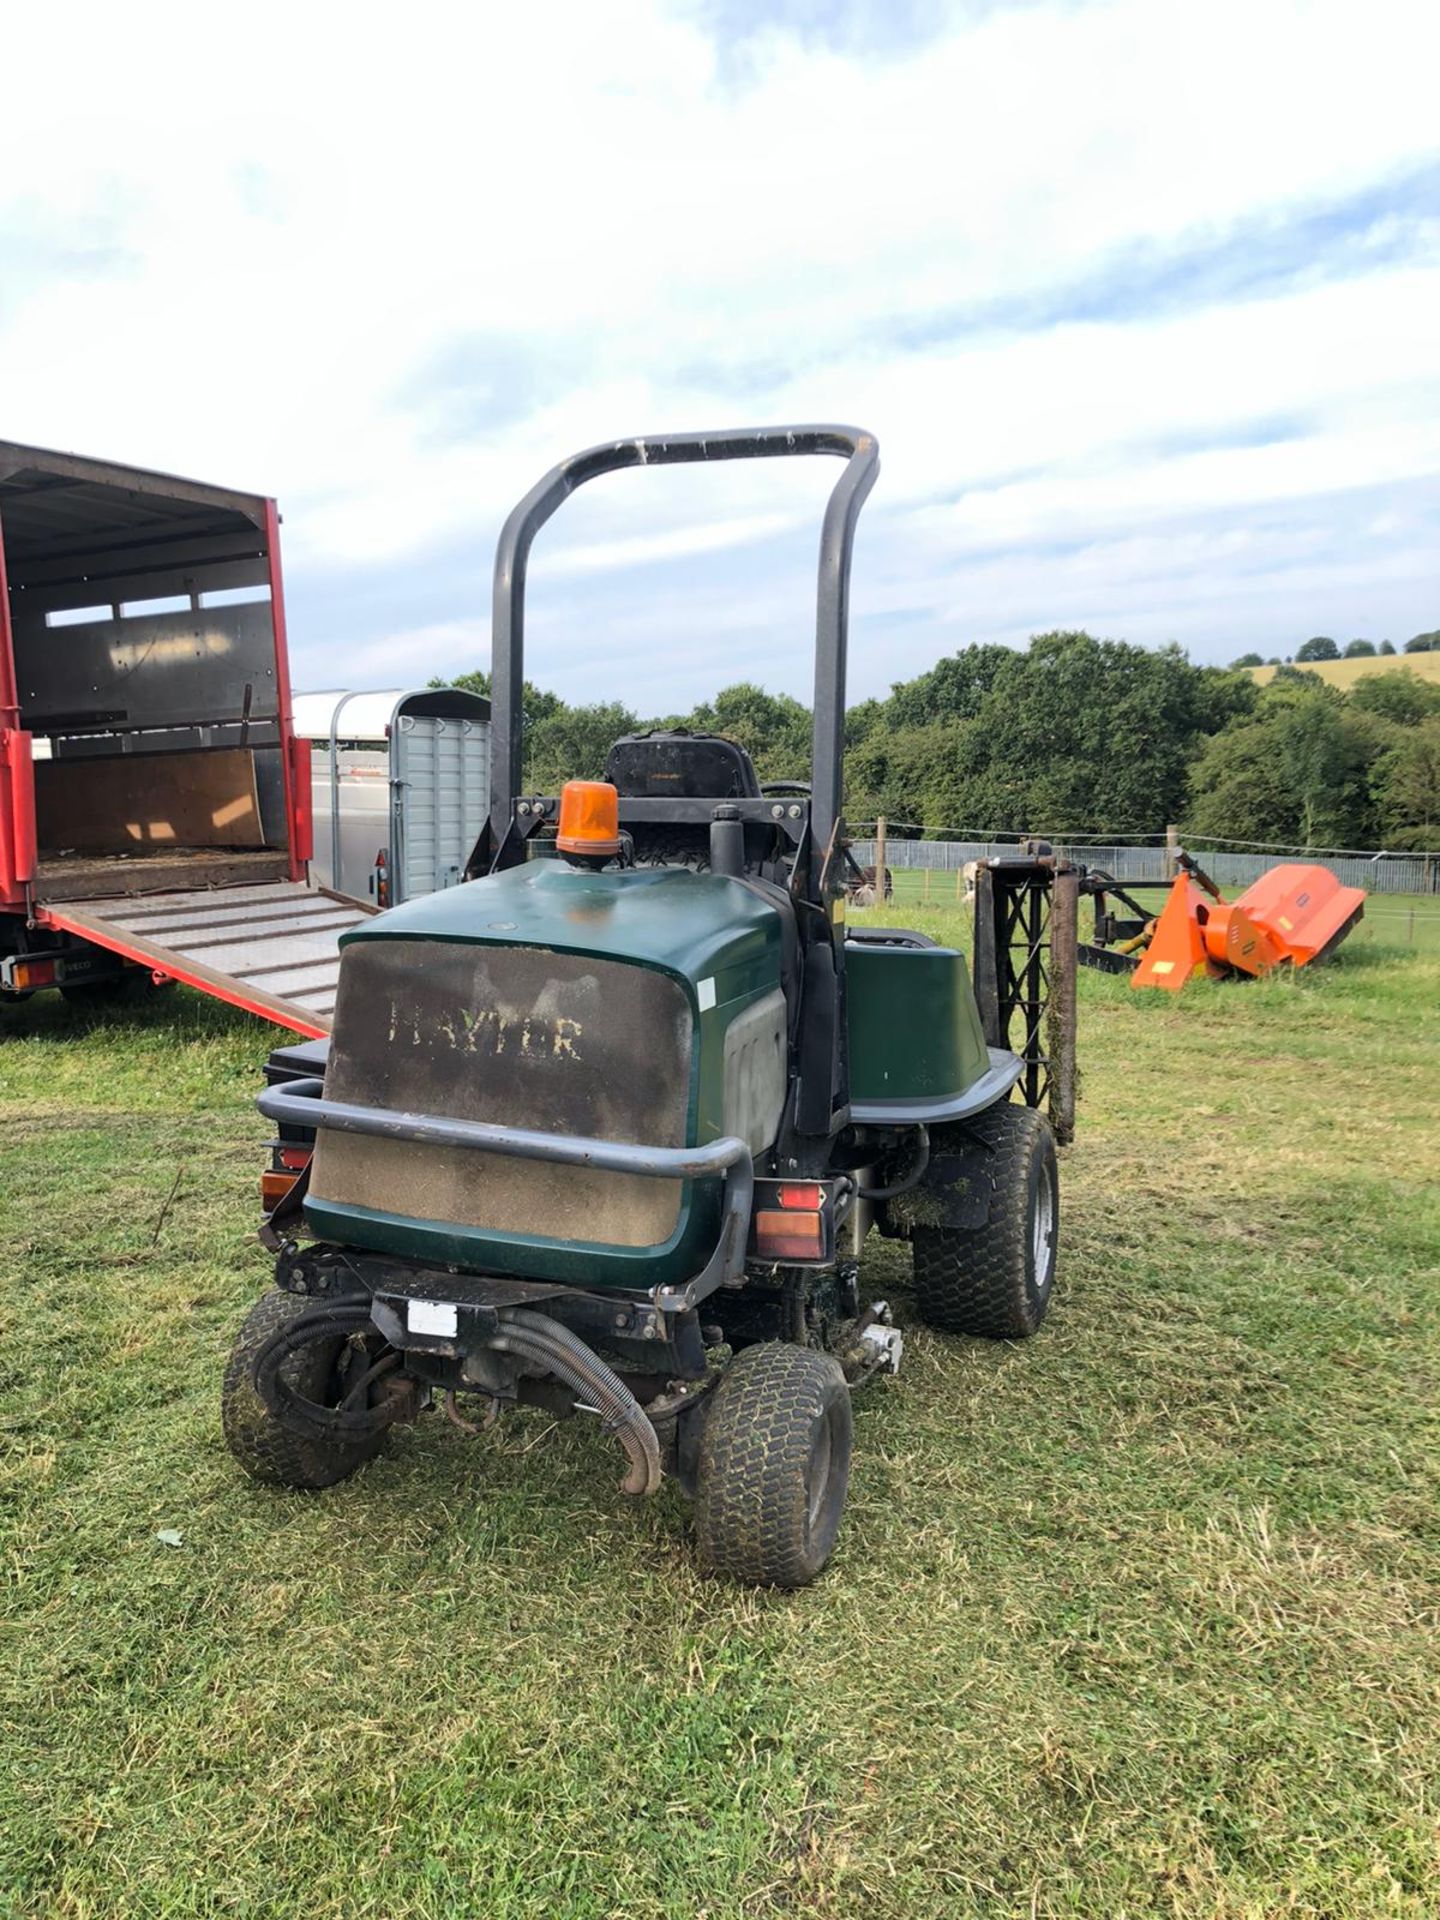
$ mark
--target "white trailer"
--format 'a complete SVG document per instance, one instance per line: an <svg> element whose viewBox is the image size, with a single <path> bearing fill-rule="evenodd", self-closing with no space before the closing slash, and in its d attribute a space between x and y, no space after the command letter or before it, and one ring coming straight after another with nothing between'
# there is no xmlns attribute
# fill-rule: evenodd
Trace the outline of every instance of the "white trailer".
<svg viewBox="0 0 1440 1920"><path fill-rule="evenodd" d="M293 703L295 734L311 743L314 844L312 875L321 886L384 906L459 883L489 807L490 703L481 696L447 687L417 690L333 690L296 694Z"/></svg>

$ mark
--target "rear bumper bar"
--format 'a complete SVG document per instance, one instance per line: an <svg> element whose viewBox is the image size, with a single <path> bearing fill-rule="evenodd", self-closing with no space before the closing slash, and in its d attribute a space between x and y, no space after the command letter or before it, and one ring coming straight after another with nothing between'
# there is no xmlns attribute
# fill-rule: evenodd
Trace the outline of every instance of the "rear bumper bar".
<svg viewBox="0 0 1440 1920"><path fill-rule="evenodd" d="M308 1076L263 1089L255 1101L260 1113L277 1124L367 1135L398 1141L489 1152L512 1157L654 1178L724 1178L724 1201L718 1245L703 1271L684 1286L657 1289L655 1303L664 1310L685 1311L721 1285L738 1285L743 1278L754 1185L753 1159L745 1142L731 1135L702 1146L667 1148L548 1133L462 1119L364 1106L324 1098L322 1079Z"/></svg>

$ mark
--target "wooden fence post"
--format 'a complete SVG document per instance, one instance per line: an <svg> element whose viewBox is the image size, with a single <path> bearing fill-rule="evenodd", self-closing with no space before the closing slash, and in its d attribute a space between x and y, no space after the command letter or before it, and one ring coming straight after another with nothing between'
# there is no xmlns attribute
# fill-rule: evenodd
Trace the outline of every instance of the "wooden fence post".
<svg viewBox="0 0 1440 1920"><path fill-rule="evenodd" d="M886 819L882 816L877 818L874 852L875 856L873 897L875 904L883 906L885 899L885 879L887 846Z"/></svg>

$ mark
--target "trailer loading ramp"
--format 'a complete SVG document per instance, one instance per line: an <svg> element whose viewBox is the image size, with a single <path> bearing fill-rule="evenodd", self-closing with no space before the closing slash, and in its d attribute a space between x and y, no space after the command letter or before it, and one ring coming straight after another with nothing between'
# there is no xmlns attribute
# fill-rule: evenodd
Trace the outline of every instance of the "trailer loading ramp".
<svg viewBox="0 0 1440 1920"><path fill-rule="evenodd" d="M140 894L104 899L47 901L34 909L37 921L69 932L209 994L313 1038L328 1034L332 1023L339 970L339 938L376 911L364 903L295 881L196 891Z"/></svg>

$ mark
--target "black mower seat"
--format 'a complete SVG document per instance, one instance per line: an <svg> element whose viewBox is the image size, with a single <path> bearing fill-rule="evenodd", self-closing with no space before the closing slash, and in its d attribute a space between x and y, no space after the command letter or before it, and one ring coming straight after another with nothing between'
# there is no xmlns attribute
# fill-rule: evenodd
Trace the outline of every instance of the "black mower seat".
<svg viewBox="0 0 1440 1920"><path fill-rule="evenodd" d="M762 798L761 788L751 757L744 747L727 737L681 729L652 729L617 740L608 753L604 777L622 797L720 804L726 800ZM698 820L693 809L677 804L676 817L631 825L635 859L639 865L684 865L701 871L709 865L709 810L703 806ZM745 829L747 864L761 862L774 837L767 827L752 822Z"/></svg>
<svg viewBox="0 0 1440 1920"><path fill-rule="evenodd" d="M751 757L744 747L727 737L681 729L651 729L616 740L608 753L604 777L621 796L723 800L761 797L761 788Z"/></svg>

